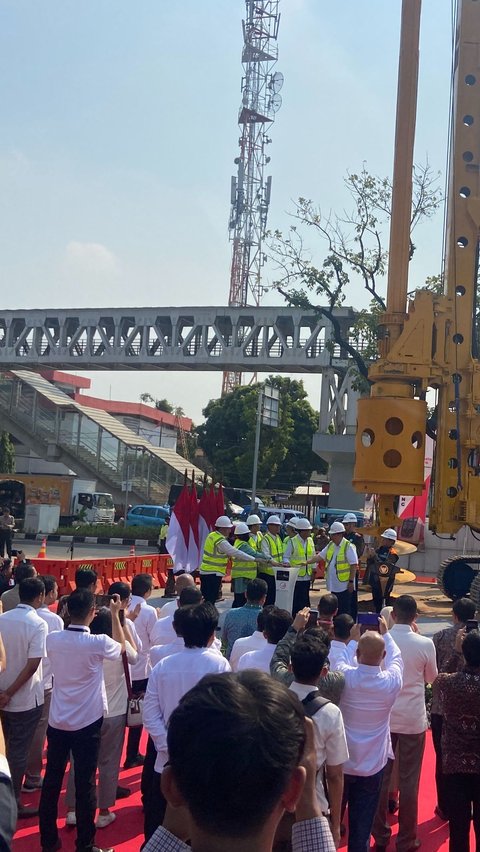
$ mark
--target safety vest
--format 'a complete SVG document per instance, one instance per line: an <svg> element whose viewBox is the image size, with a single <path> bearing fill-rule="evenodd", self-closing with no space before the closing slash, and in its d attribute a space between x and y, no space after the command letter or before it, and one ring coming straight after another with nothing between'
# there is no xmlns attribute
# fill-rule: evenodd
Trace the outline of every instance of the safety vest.
<svg viewBox="0 0 480 852"><path fill-rule="evenodd" d="M336 572L339 582L347 582L350 578L350 565L346 558L346 550L350 543L345 537L341 541L337 554L336 561ZM328 573L329 567L332 560L335 549L335 544L331 541L327 547L325 560L326 564L326 573Z"/></svg>
<svg viewBox="0 0 480 852"><path fill-rule="evenodd" d="M231 574L232 579L242 578L249 579L254 579L257 574L257 563L253 562L242 561L236 558L233 559ZM242 546L247 543L240 539L236 539L234 543L234 547L242 551Z"/></svg>
<svg viewBox="0 0 480 852"><path fill-rule="evenodd" d="M306 560L310 559L315 553L315 549L312 537L310 535L304 542L298 534L292 538L292 554L288 561L292 567L299 565L301 566L298 576L299 578L312 575L312 565L306 565Z"/></svg>
<svg viewBox="0 0 480 852"><path fill-rule="evenodd" d="M268 543L268 547L273 560L277 562L281 562L283 554L283 544L279 535L274 536L268 531L263 537ZM259 569L259 572L274 576L275 574L275 568L266 564L262 564Z"/></svg>
<svg viewBox="0 0 480 852"><path fill-rule="evenodd" d="M251 534L248 542L253 549L260 551L261 547L261 543L263 536L261 532L259 530L259 532L255 534Z"/></svg>
<svg viewBox="0 0 480 852"><path fill-rule="evenodd" d="M201 565L199 569L201 573L216 573L225 575L229 558L227 555L222 554L217 551L217 544L226 538L217 531L211 531L205 540Z"/></svg>

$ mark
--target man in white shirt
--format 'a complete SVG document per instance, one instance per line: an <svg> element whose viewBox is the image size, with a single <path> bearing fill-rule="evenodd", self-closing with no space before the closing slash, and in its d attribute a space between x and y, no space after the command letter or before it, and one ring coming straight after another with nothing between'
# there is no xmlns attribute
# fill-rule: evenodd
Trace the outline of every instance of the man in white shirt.
<svg viewBox="0 0 480 852"><path fill-rule="evenodd" d="M137 662L131 668L132 692L136 695L142 695L146 691L150 669L149 651L154 642L152 638L153 629L157 622L157 614L155 609L147 602L153 591L153 577L148 574L137 574L132 581L132 594L128 612L130 617L133 621L141 643L141 649L137 655ZM129 728L124 766L125 770L144 764L144 756L139 753L139 748L142 731L142 726Z"/></svg>
<svg viewBox="0 0 480 852"><path fill-rule="evenodd" d="M0 715L6 743L6 752L11 771L13 788L18 803L31 743L42 712L44 698L42 660L45 656L47 626L36 612L44 602L45 586L40 578L34 577L22 581L19 585L20 603L12 610L0 616L0 628L5 648L7 662L5 671L0 674ZM18 808L18 817L28 817L37 814L36 809L22 807L19 803Z"/></svg>
<svg viewBox="0 0 480 852"><path fill-rule="evenodd" d="M264 635L266 639L266 645L259 649L243 654L238 663L237 671L241 671L247 669L256 669L264 672L270 675L270 663L278 643L285 635L293 620L289 612L285 610L274 607L266 614L265 621Z"/></svg>
<svg viewBox="0 0 480 852"><path fill-rule="evenodd" d="M389 632L401 652L403 663L403 686L392 708L390 720L392 748L398 762L399 790L398 835L396 841L397 852L409 852L419 845L416 837L418 810L418 795L420 776L425 744L425 733L428 727L425 703L425 684L433 682L438 675L434 642L416 632L417 603L411 595L401 595L394 601L392 616L395 623ZM387 816L389 784L394 761L389 760L384 773L380 799L372 830L378 852L384 852L390 840L391 830Z"/></svg>
<svg viewBox="0 0 480 852"><path fill-rule="evenodd" d="M348 758L348 751L341 711L336 705L326 699L321 698L317 684L321 676L327 673L326 661L328 649L316 636L306 633L297 639L291 650L291 662L294 680L289 687L303 703L306 714L311 717L315 727L315 742L317 757L317 794L322 811L325 815L330 810L332 835L337 846L340 842L340 828L343 787L343 765ZM325 770L328 793L328 802L326 796L322 777ZM305 624L309 615L305 613Z"/></svg>
<svg viewBox="0 0 480 852"><path fill-rule="evenodd" d="M342 522L334 522L329 529L331 541L325 548L308 560L309 564L323 559L325 563L325 569L326 587L328 591L334 593L338 600L338 614L349 613L356 619L357 601L356 576L358 568L358 557L354 546L345 537L345 528Z"/></svg>
<svg viewBox="0 0 480 852"><path fill-rule="evenodd" d="M43 852L56 852L61 846L57 826L58 802L67 762L71 753L75 763L75 807L77 826L76 852L90 852L94 851L96 798L95 793L95 779L103 718L108 709L103 674L103 660L117 660L125 649L124 634L118 617L122 602L116 594L109 605L112 615L112 638L106 635L92 635L88 627L95 615L95 601L93 593L79 588L68 597L69 626L63 631L50 633L47 637L47 653L50 660L54 683L47 732L47 763L39 805L40 839Z"/></svg>
<svg viewBox="0 0 480 852"><path fill-rule="evenodd" d="M354 620L349 614L344 613L335 617L333 621L333 637L331 640L328 656L330 671L337 671L337 664L339 659L344 659L344 651L345 645L349 650L349 655L352 662L356 649L356 643L351 642L351 632L354 626Z"/></svg>
<svg viewBox="0 0 480 852"><path fill-rule="evenodd" d="M151 647L166 645L174 642L177 637L173 624L174 613L157 621L153 626L150 636L151 640ZM176 601L176 609L185 606L199 604L202 600L202 595L200 589L194 586L190 586L183 590Z"/></svg>
<svg viewBox="0 0 480 852"><path fill-rule="evenodd" d="M155 772L149 782L150 794L145 796L144 803L146 841L152 835L163 819L166 804L160 789L160 776L168 759L167 740L167 724L171 714L184 694L196 684L206 674L211 673L230 672L230 666L228 661L210 648L218 621L218 614L212 603L206 602L186 609L182 612L181 629L185 645L184 650L160 661L152 671L144 700L144 724L152 739L157 753Z"/></svg>
<svg viewBox="0 0 480 852"><path fill-rule="evenodd" d="M188 573L184 573L175 576L175 592L176 596L179 596L183 589L191 586L195 586L195 581L192 575ZM177 599L175 598L162 605L162 606L158 613L158 619L160 620L170 614L172 617L177 607Z"/></svg>
<svg viewBox="0 0 480 852"><path fill-rule="evenodd" d="M251 636L242 637L236 640L233 645L229 660L230 665L233 671L237 671L240 658L245 654L251 651L259 650L265 646L267 642L264 633L266 616L271 607L266 607L258 612L257 621L257 628Z"/></svg>
<svg viewBox="0 0 480 852"><path fill-rule="evenodd" d="M42 664L43 676L44 700L42 711L30 748L23 787L23 791L31 791L42 787L41 775L43 758L43 753L46 735L53 683L50 662L47 655L43 660ZM45 621L48 633L64 630L64 622L59 616L48 608L55 603L58 597L58 586L55 577L46 575L41 577L45 587L45 600L36 613Z"/></svg>
<svg viewBox="0 0 480 852"><path fill-rule="evenodd" d="M391 747L389 722L391 709L401 689L403 666L401 653L387 629L386 622L379 616L379 633L368 631L360 638L359 624L351 634L359 640L356 650L358 665L352 667L348 649L344 645L343 658L339 657L337 667L345 676L345 685L340 701L350 758L344 765L344 802L348 802L349 814L349 829L348 852L356 852L367 849L372 826L378 803L384 770L389 758L394 758Z"/></svg>

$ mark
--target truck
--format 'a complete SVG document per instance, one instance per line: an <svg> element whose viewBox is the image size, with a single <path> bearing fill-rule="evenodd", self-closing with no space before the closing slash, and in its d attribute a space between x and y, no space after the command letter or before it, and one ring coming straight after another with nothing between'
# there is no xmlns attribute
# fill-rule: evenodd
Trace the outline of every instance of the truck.
<svg viewBox="0 0 480 852"><path fill-rule="evenodd" d="M84 480L72 475L16 474L0 473L0 506L9 506L16 521L21 522L25 516L26 505L45 505L60 506L60 525L69 525L77 520L89 524L113 524L115 513L113 498L110 493L96 491L96 481Z"/></svg>

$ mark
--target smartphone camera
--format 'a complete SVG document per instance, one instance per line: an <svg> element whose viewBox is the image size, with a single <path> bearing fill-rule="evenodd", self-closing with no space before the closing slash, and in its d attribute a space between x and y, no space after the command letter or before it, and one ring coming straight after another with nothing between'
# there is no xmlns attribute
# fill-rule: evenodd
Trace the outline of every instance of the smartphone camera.
<svg viewBox="0 0 480 852"><path fill-rule="evenodd" d="M371 630L379 632L379 617L377 613L366 612L368 613L358 613L357 622L360 626L360 632L362 636L366 631Z"/></svg>
<svg viewBox="0 0 480 852"><path fill-rule="evenodd" d="M466 623L466 633L468 633L475 630L478 630L478 626L479 624L477 620L473 619L469 619Z"/></svg>
<svg viewBox="0 0 480 852"><path fill-rule="evenodd" d="M318 619L319 615L318 610L314 609L310 609L309 617L305 629L307 630L311 628L317 627L318 623Z"/></svg>

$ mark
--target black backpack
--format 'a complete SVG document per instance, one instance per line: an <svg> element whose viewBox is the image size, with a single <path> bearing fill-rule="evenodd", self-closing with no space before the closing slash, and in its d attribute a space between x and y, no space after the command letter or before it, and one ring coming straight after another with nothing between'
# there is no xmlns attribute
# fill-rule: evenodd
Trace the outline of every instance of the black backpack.
<svg viewBox="0 0 480 852"><path fill-rule="evenodd" d="M302 701L304 712L307 717L312 718L321 708L330 703L329 699L323 697L316 691L311 691Z"/></svg>

